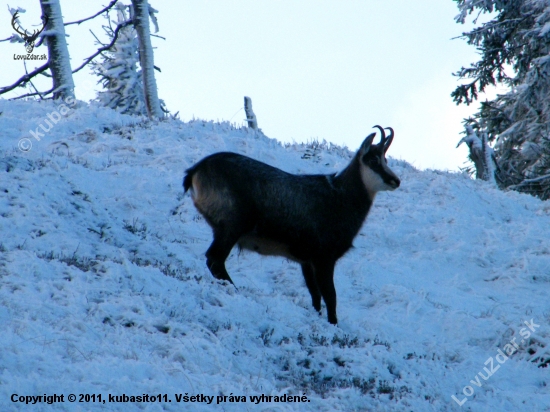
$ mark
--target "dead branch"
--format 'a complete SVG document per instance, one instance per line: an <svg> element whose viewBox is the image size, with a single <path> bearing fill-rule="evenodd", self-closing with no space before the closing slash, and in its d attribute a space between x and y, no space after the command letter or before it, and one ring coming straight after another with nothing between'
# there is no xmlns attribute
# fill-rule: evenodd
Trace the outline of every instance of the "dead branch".
<svg viewBox="0 0 550 412"><path fill-rule="evenodd" d="M100 15L109 10L115 5L118 0L112 0L109 4L109 5L92 16L76 21L65 23L64 24L65 26L75 24L80 24L84 22L92 19Z"/></svg>
<svg viewBox="0 0 550 412"><path fill-rule="evenodd" d="M107 45L101 41L100 40L91 29L89 30L93 37L96 39L97 43L102 45L103 46Z"/></svg>
<svg viewBox="0 0 550 412"><path fill-rule="evenodd" d="M41 46L45 40L47 36L42 35L38 37L40 38L39 39L38 41L35 45L35 48L37 48Z"/></svg>
<svg viewBox="0 0 550 412"><path fill-rule="evenodd" d="M550 183L550 173L546 175L540 176L535 178L527 179L524 180L518 184L508 186L508 189L516 189L528 184L539 182L543 180L548 179Z"/></svg>
<svg viewBox="0 0 550 412"><path fill-rule="evenodd" d="M14 84L0 88L0 95L8 92L22 85L24 85L37 75L43 72L49 68L49 62L48 62L43 65L37 68L31 72L27 74L26 74L16 81Z"/></svg>
<svg viewBox="0 0 550 412"><path fill-rule="evenodd" d="M5 39L0 40L0 42L10 41L16 37L16 36L12 34L11 36Z"/></svg>
<svg viewBox="0 0 550 412"><path fill-rule="evenodd" d="M32 87L34 90L39 95L40 99L43 99L42 95L35 86L31 79L29 79L29 82ZM25 72L28 76L28 69L27 71L26 61L24 60L23 62L25 70Z"/></svg>
<svg viewBox="0 0 550 412"><path fill-rule="evenodd" d="M17 100L22 98L34 96L38 95L42 100L44 95L45 96L53 92L54 90L54 88L52 88L44 92L40 92L36 91L36 92L29 93L19 96L9 99L10 100Z"/></svg>
<svg viewBox="0 0 550 412"><path fill-rule="evenodd" d="M126 21L118 24L115 29L113 33L113 37L111 42L107 45L101 47L92 55L86 58L82 64L79 67L72 71L72 73L76 73L84 67L89 63L96 57L101 53L113 47L118 37L118 35L121 29L133 23L131 19Z"/></svg>

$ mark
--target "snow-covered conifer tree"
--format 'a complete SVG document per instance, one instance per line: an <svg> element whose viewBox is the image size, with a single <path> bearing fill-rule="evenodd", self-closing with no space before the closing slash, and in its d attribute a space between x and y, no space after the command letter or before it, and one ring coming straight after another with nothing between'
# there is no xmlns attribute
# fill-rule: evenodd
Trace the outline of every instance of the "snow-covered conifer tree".
<svg viewBox="0 0 550 412"><path fill-rule="evenodd" d="M494 141L494 153L497 163L495 176L500 186L530 193L544 199L550 198L550 0L486 0L482 1L456 0L460 11L456 22L463 23L468 15L474 13L494 13L494 18L462 36L480 50L481 59L469 67L461 69L456 75L463 79L474 79L469 83L461 85L451 94L456 102L469 104L477 99L478 92L483 92L488 85L502 84L509 87L509 92L497 96L494 100L483 102L479 111L474 117L465 121L479 134L487 133L489 141Z"/></svg>
<svg viewBox="0 0 550 412"><path fill-rule="evenodd" d="M116 42L108 51L103 53L101 61L92 63L93 72L100 76L104 91L98 92L98 100L106 106L128 114L147 115L144 96L142 76L137 66L139 59L138 51L139 45L136 32L132 25L127 25L119 30ZM119 2L116 6L117 17L115 23L119 25L129 20L131 13L126 12L128 7ZM111 24L103 27L110 38L114 38L114 30Z"/></svg>

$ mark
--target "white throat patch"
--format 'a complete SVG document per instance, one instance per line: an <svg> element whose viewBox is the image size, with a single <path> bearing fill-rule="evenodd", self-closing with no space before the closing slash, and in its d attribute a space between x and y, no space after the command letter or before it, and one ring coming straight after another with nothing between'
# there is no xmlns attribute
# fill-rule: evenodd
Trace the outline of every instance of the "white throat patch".
<svg viewBox="0 0 550 412"><path fill-rule="evenodd" d="M361 176L363 183L369 194L373 199L377 192L381 191L394 190L394 188L384 182L384 181L380 175L367 166L361 163L360 170ZM388 168L385 164L383 168Z"/></svg>

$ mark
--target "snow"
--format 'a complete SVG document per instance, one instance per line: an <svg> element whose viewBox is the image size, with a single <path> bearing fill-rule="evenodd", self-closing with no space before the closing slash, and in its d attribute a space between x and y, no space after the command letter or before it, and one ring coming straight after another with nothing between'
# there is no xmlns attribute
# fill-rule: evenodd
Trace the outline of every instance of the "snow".
<svg viewBox="0 0 550 412"><path fill-rule="evenodd" d="M225 150L241 153L294 173L332 173L344 168L353 154L346 149L319 142L284 146L258 131L206 120L150 122L95 105L78 103L38 142L29 135L57 108L54 102L0 101L0 325L0 411L109 411L244 410L281 411L303 410L328 411L487 411L550 410L548 371L550 331L550 308L547 291L550 280L550 205L528 195L501 191L465 175L434 170L418 171L407 163L389 158L389 164L402 181L397 191L380 193L352 250L337 263L335 276L339 323L336 327L314 311L298 265L280 258L268 258L234 250L226 263L237 288L214 280L206 268L204 254L211 241L211 231L182 190L183 171L206 155ZM165 394L170 402L68 403L68 394L131 396ZM64 395L64 403L27 405L10 401L12 396ZM264 399L256 405L251 396L304 395L308 401L298 404ZM177 402L176 395L213 396L212 404ZM497 355L514 339L519 348L501 364ZM28 138L33 147L25 153L17 148L21 138ZM490 367L489 358L494 361L494 374L484 380ZM246 395L245 405L234 400Z"/></svg>

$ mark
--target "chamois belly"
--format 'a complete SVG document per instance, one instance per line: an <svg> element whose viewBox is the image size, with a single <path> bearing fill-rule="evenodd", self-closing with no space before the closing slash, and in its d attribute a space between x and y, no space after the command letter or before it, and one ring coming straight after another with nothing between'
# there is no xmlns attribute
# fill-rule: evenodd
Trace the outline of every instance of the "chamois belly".
<svg viewBox="0 0 550 412"><path fill-rule="evenodd" d="M300 259L298 259L290 253L289 246L281 242L251 234L242 235L236 244L242 249L253 251L265 256L281 256L293 261L300 262Z"/></svg>

